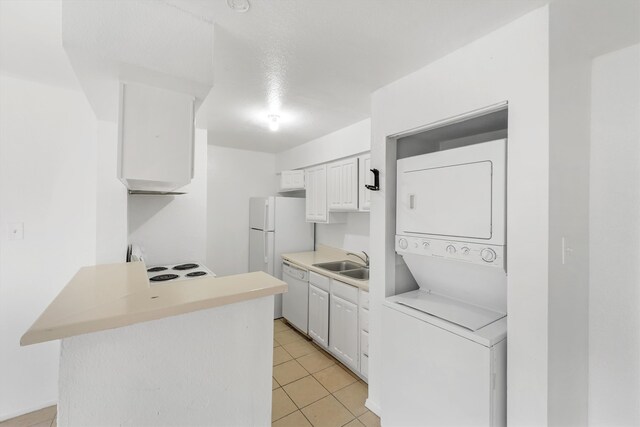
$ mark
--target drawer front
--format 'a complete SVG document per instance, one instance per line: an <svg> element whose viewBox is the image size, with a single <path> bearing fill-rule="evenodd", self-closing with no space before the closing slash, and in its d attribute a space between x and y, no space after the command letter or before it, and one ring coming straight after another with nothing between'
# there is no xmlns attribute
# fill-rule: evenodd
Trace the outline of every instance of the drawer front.
<svg viewBox="0 0 640 427"><path fill-rule="evenodd" d="M369 292L368 292L361 289L359 291L359 306L366 309L369 309Z"/></svg>
<svg viewBox="0 0 640 427"><path fill-rule="evenodd" d="M360 335L361 354L364 355L368 356L369 354L369 336L368 332L362 331L361 330Z"/></svg>
<svg viewBox="0 0 640 427"><path fill-rule="evenodd" d="M368 378L368 359L369 359L367 355L362 354L361 356L360 365L360 372L363 377Z"/></svg>
<svg viewBox="0 0 640 427"><path fill-rule="evenodd" d="M366 332L369 332L369 310L360 307L359 312L359 321L360 329Z"/></svg>
<svg viewBox="0 0 640 427"><path fill-rule="evenodd" d="M330 292L331 279L325 276L323 276L314 272L310 272L309 277L309 282L316 287L325 291Z"/></svg>
<svg viewBox="0 0 640 427"><path fill-rule="evenodd" d="M358 288L343 283L335 280L333 280L331 286L331 294L339 297L345 300L353 303L358 305Z"/></svg>

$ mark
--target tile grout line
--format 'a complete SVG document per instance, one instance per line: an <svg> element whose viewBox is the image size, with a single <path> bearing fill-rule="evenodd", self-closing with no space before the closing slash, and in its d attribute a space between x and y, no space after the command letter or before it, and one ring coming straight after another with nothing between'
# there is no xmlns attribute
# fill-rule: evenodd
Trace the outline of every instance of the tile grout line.
<svg viewBox="0 0 640 427"><path fill-rule="evenodd" d="M290 360L295 360L309 374L305 376L289 383L287 385L294 383L310 376L329 394L302 407L299 407L287 392L284 385L280 386L287 397L293 402L297 409L312 426L311 420L306 416L302 410L331 395L347 412L354 417L342 425L344 426L356 420L362 424L358 416L343 404L334 394L361 381L366 387L367 385L361 378L357 377L350 372L349 368L331 354L310 340L303 336L297 331L289 326L286 322L281 322L287 325L290 330L299 335L302 340L311 344L317 350L326 357L330 358L335 363L314 373L310 372L297 360L312 353L305 354L298 357L293 357L284 347L284 345L280 344L284 351L293 358ZM355 381L331 392L316 378L314 374L333 367L335 364L346 372ZM297 412L295 411L276 420L272 421L272 423ZM285 345L288 345L301 340L295 340ZM362 417L366 412L360 415Z"/></svg>

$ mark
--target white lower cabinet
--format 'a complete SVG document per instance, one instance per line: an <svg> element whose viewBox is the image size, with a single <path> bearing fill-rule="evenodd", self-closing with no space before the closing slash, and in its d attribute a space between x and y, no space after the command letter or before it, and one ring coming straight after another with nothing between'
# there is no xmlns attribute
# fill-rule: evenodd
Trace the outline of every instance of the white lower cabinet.
<svg viewBox="0 0 640 427"><path fill-rule="evenodd" d="M355 371L359 371L358 332L358 306L333 294L333 288L330 300L330 329L329 333L330 339L329 343L331 352L346 365Z"/></svg>
<svg viewBox="0 0 640 427"><path fill-rule="evenodd" d="M346 366L366 380L368 375L369 302L369 293L356 287L314 272L310 272L309 277L308 316L308 333L315 343L325 348Z"/></svg>
<svg viewBox="0 0 640 427"><path fill-rule="evenodd" d="M368 379L369 344L369 292L360 289L358 298L359 304L359 318L360 340L360 374L364 379Z"/></svg>
<svg viewBox="0 0 640 427"><path fill-rule="evenodd" d="M308 332L310 337L319 344L327 348L329 347L329 293L315 286L310 284L309 287L309 299L308 303L309 315Z"/></svg>

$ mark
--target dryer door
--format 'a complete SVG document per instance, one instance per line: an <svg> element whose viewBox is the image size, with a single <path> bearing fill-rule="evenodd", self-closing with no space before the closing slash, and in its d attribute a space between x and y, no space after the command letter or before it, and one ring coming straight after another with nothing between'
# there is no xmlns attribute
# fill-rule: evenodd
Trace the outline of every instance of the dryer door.
<svg viewBox="0 0 640 427"><path fill-rule="evenodd" d="M447 239L473 241L495 244L504 244L505 191L504 170L504 140L488 143L403 159L398 161L397 203L397 234L411 235Z"/></svg>
<svg viewBox="0 0 640 427"><path fill-rule="evenodd" d="M492 231L492 165L490 161L481 162L407 171L400 176L398 202L402 209L403 215L399 218L398 233L414 233L465 238L490 239Z"/></svg>

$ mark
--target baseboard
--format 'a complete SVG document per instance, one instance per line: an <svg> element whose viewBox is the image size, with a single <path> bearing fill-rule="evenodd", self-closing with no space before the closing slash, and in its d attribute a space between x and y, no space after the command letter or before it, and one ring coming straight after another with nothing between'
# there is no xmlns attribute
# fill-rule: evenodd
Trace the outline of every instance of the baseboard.
<svg viewBox="0 0 640 427"><path fill-rule="evenodd" d="M379 417L381 417L381 413L380 406L376 403L367 398L365 402L365 407L367 407L370 411L374 413Z"/></svg>
<svg viewBox="0 0 640 427"><path fill-rule="evenodd" d="M17 417L33 412L52 406L57 405L57 401L50 401L30 407L24 409L16 412L5 414L0 414L0 422L1 422Z"/></svg>

